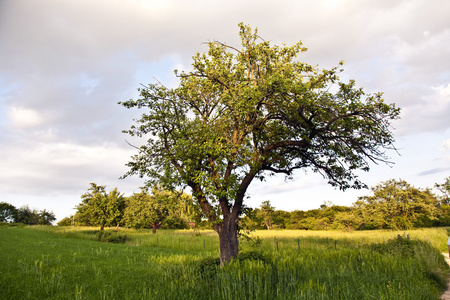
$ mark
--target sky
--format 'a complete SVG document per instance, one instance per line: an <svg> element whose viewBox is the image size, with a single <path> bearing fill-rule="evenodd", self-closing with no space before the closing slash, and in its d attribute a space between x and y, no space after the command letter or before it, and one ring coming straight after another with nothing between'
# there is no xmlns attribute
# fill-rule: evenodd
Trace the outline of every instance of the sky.
<svg viewBox="0 0 450 300"><path fill-rule="evenodd" d="M370 172L359 172L360 178L370 187L390 179L402 179L419 188L433 187L435 183L443 183L450 174L450 16L450 1L446 0L313 0L266 1L244 0L213 1L209 0L95 0L0 0L0 201L19 207L27 205L38 210L46 209L54 212L58 220L73 214L82 194L87 191L90 182L106 186L108 191L116 186L125 196L138 191L144 180L136 177L119 179L127 170L126 164L135 151L125 140L139 143L123 133L142 112L123 108L117 102L137 98L140 85L159 81L174 88L178 82L172 70L191 70L192 56L197 52L207 52L205 42L217 40L239 47L237 23L242 22L258 29L259 35L274 44L302 42L309 50L298 59L323 68L333 68L344 59L344 72L339 76L345 81L352 79L368 93L383 92L385 101L402 108L401 119L392 124L398 150L387 153L394 165L371 165ZM360 196L371 195L371 190L335 190L319 175L307 170L299 170L292 181L286 181L283 176L276 176L262 183L253 182L248 191L247 206L258 207L263 200L269 200L276 208L289 211L314 209L325 203L351 206Z"/></svg>

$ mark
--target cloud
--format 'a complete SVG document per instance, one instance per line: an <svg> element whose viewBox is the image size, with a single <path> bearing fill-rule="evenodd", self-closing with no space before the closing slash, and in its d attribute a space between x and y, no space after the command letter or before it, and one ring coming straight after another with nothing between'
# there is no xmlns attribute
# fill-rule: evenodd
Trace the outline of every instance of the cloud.
<svg viewBox="0 0 450 300"><path fill-rule="evenodd" d="M450 170L450 167L441 167L439 168L435 168L431 169L421 172L417 175L422 176L423 176L435 174L446 172Z"/></svg>
<svg viewBox="0 0 450 300"><path fill-rule="evenodd" d="M47 195L54 195L65 194L82 189L90 182L104 183L117 182L119 177L126 172L125 163L134 151L130 149L121 149L109 144L103 144L95 146L85 146L77 144L57 143L44 143L32 146L24 144L22 148L16 146L12 149L5 147L0 150L2 161L0 168L0 190L4 193L13 193Z"/></svg>
<svg viewBox="0 0 450 300"><path fill-rule="evenodd" d="M30 128L41 125L44 121L44 117L36 111L31 109L16 107L12 106L7 114L13 126L17 128L24 129Z"/></svg>
<svg viewBox="0 0 450 300"><path fill-rule="evenodd" d="M450 150L450 139L446 140L441 144L441 145L439 149L439 150L444 151Z"/></svg>
<svg viewBox="0 0 450 300"><path fill-rule="evenodd" d="M149 1L67 0L63 1L41 0L1 0L0 5L0 158L0 191L38 195L63 194L85 189L89 181L94 180L101 184L116 183L116 179L127 169L123 165L134 151L124 141L127 136L121 133L143 112L123 109L116 102L138 97L136 89L141 85L158 80L170 87L176 86L178 79L173 76L173 69L190 70L191 55L208 50L203 42L219 40L239 47L237 23L243 22L259 29L259 35L273 44L302 42L310 49L297 58L326 68L335 67L341 59L346 61L341 77L344 81L352 78L369 93L383 91L385 100L402 108L402 119L394 123L396 137L410 137L414 143L419 132L447 132L450 98L450 28L448 21L450 2L446 0L428 1L423 0L397 1L382 0L300 1L291 0L279 2L248 0L213 1L155 0ZM257 195L288 195L300 189L316 188L321 190L326 181L308 175L288 184L271 181L261 187ZM432 165L428 169L437 171L438 166ZM138 180L128 185L139 186ZM450 147L444 142L442 149ZM413 161L419 158L404 157Z"/></svg>

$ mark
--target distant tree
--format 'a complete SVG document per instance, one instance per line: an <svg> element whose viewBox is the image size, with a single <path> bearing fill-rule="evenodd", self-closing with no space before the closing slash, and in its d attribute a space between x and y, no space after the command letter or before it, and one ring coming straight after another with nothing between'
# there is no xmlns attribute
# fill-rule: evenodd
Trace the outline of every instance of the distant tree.
<svg viewBox="0 0 450 300"><path fill-rule="evenodd" d="M170 189L189 185L196 200L219 236L221 266L238 254L238 224L248 187L254 179L262 179L269 174L282 174L292 179L293 172L299 169L310 169L323 175L331 185L343 189L365 187L354 172L358 169L368 171L371 162L387 162L386 149L393 149L393 136L390 130L390 121L399 118L399 109L392 104L385 104L381 93L366 94L351 81L347 83L340 81L338 77L339 67L328 70L323 70L298 60L297 56L307 49L299 42L292 46L277 46L261 39L256 30L240 23L241 49L219 42L211 42L207 53L197 54L193 57L192 71L178 73L181 82L177 88L168 88L160 84L152 84L140 90L140 99L121 102L124 107L145 109L142 116L127 132L131 135L145 138L146 142L128 164L130 169L125 176L136 174L148 177L148 184L159 183Z"/></svg>
<svg viewBox="0 0 450 300"><path fill-rule="evenodd" d="M349 207L347 211L338 212L335 216L335 218L332 225L333 229L345 230L350 231L357 229L360 229L363 222L361 216L352 209Z"/></svg>
<svg viewBox="0 0 450 300"><path fill-rule="evenodd" d="M90 187L86 193L81 196L82 202L77 207L76 219L80 222L93 226L100 226L100 230L103 230L105 226L119 226L122 220L125 207L125 199L122 194L120 194L116 187L107 194L105 190L105 186L100 186L94 183L90 183Z"/></svg>
<svg viewBox="0 0 450 300"><path fill-rule="evenodd" d="M265 200L267 201L263 201L261 205L259 210L257 211L256 216L260 218L262 221L262 225L263 225L269 230L273 228L274 217L275 213L275 207L272 206L269 200Z"/></svg>
<svg viewBox="0 0 450 300"><path fill-rule="evenodd" d="M289 223L291 213L286 211L280 210L275 210L273 216L273 229L285 229Z"/></svg>
<svg viewBox="0 0 450 300"><path fill-rule="evenodd" d="M397 180L391 179L372 188L373 196L363 196L355 203L355 207L359 212L365 224L370 228L386 228L399 230L408 229L415 227L426 227L431 226L433 222L439 215L438 204L438 200L429 188L424 190L413 187L404 180Z"/></svg>
<svg viewBox="0 0 450 300"><path fill-rule="evenodd" d="M73 216L69 216L71 217L66 217L60 220L57 224L57 226L71 226L73 223Z"/></svg>
<svg viewBox="0 0 450 300"><path fill-rule="evenodd" d="M173 192L154 187L151 194L144 190L139 193L136 193L126 199L126 206L124 214L124 223L126 227L141 228L152 228L154 234L158 228L163 226L169 228L187 228L190 220L195 219L199 211L193 205L191 196L181 192Z"/></svg>
<svg viewBox="0 0 450 300"><path fill-rule="evenodd" d="M26 205L18 209L17 214L17 218L16 222L25 224L30 225L37 225L39 222L39 217L40 219L39 212L35 209L28 208L30 207Z"/></svg>
<svg viewBox="0 0 450 300"><path fill-rule="evenodd" d="M8 203L4 202L0 202L0 222L5 222L12 223L16 222L18 216L18 212L16 207Z"/></svg>
<svg viewBox="0 0 450 300"><path fill-rule="evenodd" d="M260 218L258 213L260 209L258 208L253 208L247 207L246 206L244 215L239 219L240 228L247 230L255 230L264 229L263 222L262 218Z"/></svg>
<svg viewBox="0 0 450 300"><path fill-rule="evenodd" d="M41 225L52 225L52 221L53 223L56 219L56 218L53 212L50 212L44 209L45 210L40 211L39 216L38 224Z"/></svg>
<svg viewBox="0 0 450 300"><path fill-rule="evenodd" d="M450 203L450 177L446 177L448 178L445 178L445 182L441 184L436 183L435 186L442 194L442 195L440 198L441 203L445 205L449 205Z"/></svg>
<svg viewBox="0 0 450 300"><path fill-rule="evenodd" d="M141 191L140 193L136 193L126 199L126 208L124 214L124 223L126 227L141 228L152 228L154 234L158 228L160 228L165 218L170 214L167 206L161 198L156 198L145 191Z"/></svg>

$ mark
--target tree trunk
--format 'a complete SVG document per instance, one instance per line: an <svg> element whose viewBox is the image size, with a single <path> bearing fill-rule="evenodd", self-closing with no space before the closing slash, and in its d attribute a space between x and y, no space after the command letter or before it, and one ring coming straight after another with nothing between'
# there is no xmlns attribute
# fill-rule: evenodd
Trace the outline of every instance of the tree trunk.
<svg viewBox="0 0 450 300"><path fill-rule="evenodd" d="M100 226L100 230L104 230L104 224L101 224Z"/></svg>
<svg viewBox="0 0 450 300"><path fill-rule="evenodd" d="M233 220L233 218L225 218L222 224L219 225L215 228L218 233L219 237L220 249L220 264L222 268L225 265L233 258L237 256L238 252L237 224L237 220Z"/></svg>
<svg viewBox="0 0 450 300"><path fill-rule="evenodd" d="M153 226L152 227L152 233L155 234L156 234L157 228L157 226L155 225Z"/></svg>

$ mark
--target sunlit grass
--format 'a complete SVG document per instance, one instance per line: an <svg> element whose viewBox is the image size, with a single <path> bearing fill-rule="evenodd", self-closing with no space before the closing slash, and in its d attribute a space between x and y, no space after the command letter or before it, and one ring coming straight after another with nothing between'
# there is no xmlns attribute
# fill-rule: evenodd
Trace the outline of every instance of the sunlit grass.
<svg viewBox="0 0 450 300"><path fill-rule="evenodd" d="M176 230L159 230L155 235L148 230L118 229L117 234L127 235L130 239L124 244L101 243L95 238L99 228L47 227L0 228L0 294L2 299L326 299L437 299L448 269L439 252L414 244L414 256L374 251L370 245L388 245L388 241L399 235L409 235L412 240L426 240L438 246L440 252L447 241L447 229L427 229L404 232L388 231L343 232L307 231L256 231L251 234L260 238L260 243L241 241L242 251L258 251L266 257L266 261L256 260L234 261L221 270L213 266L206 271L198 267L205 258L218 256L218 236L212 231Z"/></svg>

